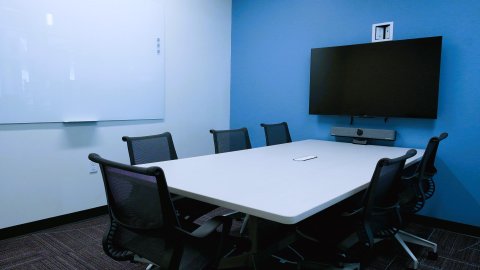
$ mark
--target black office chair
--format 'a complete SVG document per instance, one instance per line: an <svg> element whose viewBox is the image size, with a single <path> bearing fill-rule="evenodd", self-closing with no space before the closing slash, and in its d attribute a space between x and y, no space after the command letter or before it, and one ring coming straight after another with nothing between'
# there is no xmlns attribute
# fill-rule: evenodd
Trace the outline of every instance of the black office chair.
<svg viewBox="0 0 480 270"><path fill-rule="evenodd" d="M109 208L110 224L104 235L102 243L104 251L107 255L116 260L140 261L157 265L162 269L208 269L216 267L220 259L225 252L225 245L231 226L231 220L225 217L214 217L193 232L188 232L181 227L176 216L162 169L158 167L143 168L122 164L104 159L93 153L87 157L100 165ZM222 226L221 233L217 233L217 229Z"/></svg>
<svg viewBox="0 0 480 270"><path fill-rule="evenodd" d="M357 237L364 247L372 247L377 242L387 238L395 238L401 245L402 242L398 235L398 233L403 225L402 219L400 213L399 197L402 189L402 181L401 176L406 160L416 155L416 150L412 149L402 156L394 159L383 158L378 162L367 191L364 195L363 206L355 211L343 214L346 217L357 217L360 221L360 226L357 231ZM419 265L414 265L415 270Z"/></svg>
<svg viewBox="0 0 480 270"><path fill-rule="evenodd" d="M435 184L433 178L437 171L434 165L437 151L440 141L448 137L448 133L443 133L436 137L432 137L428 143L425 151L421 160L417 166L415 171L412 175L404 176L402 177L405 188L401 194L400 199L400 208L405 217L418 212L424 207L426 200L432 196L435 190ZM418 260L405 243L405 242L420 245L432 249L428 254L428 259L434 259L438 258L437 249L437 244L409 233L402 230L398 232L398 240L404 249L413 261L414 269L418 266Z"/></svg>
<svg viewBox="0 0 480 270"><path fill-rule="evenodd" d="M156 135L133 137L125 136L121 137L123 141L127 142L128 151L131 165L150 163L171 160L176 160L178 157L173 142L172 135L168 132ZM182 226L192 229L198 226L193 223L198 218L217 208L217 206L195 200L174 194L172 194L172 200L173 200L182 224Z"/></svg>
<svg viewBox="0 0 480 270"><path fill-rule="evenodd" d="M393 238L398 239L397 234L402 224L399 203L399 194L401 190L401 176L406 160L412 157L416 154L416 150L410 149L405 155L393 159L383 158L378 161L369 185L363 196L360 207L352 211L344 212L336 221L332 221L336 227L331 231L326 232L321 230L322 236L313 234L300 228L297 230L300 236L311 241L322 245L325 243L321 237L335 234L342 235L339 231L343 227L353 226L355 233L351 234L344 232L343 236L350 235L347 237L341 237L344 239L338 246L338 254L348 254L348 250L355 245L363 247L368 251L373 247L375 243L387 238ZM323 226L323 224L317 224L317 226ZM338 259L343 256L337 256Z"/></svg>
<svg viewBox="0 0 480 270"><path fill-rule="evenodd" d="M442 133L437 137L432 137L429 141L423 156L416 168L415 172L410 175L405 175L403 178L406 188L404 191L402 201L402 212L415 213L422 209L426 200L430 198L434 194L435 188L435 183L433 177L436 174L437 170L434 165L439 144L442 140L448 137L448 133Z"/></svg>
<svg viewBox="0 0 480 270"><path fill-rule="evenodd" d="M227 152L237 151L240 150L251 149L251 144L247 128L239 128L241 129L225 130L209 130L213 135L215 151L216 154Z"/></svg>
<svg viewBox="0 0 480 270"><path fill-rule="evenodd" d="M216 155L217 154L228 152L251 149L251 144L247 128L239 128L241 129L225 130L209 130L213 135L214 145ZM249 219L249 215L245 215L241 226L240 233L241 235L244 232ZM229 215L238 213L234 212Z"/></svg>
<svg viewBox="0 0 480 270"><path fill-rule="evenodd" d="M424 172L421 183L426 200L433 196L435 189L435 183L433 177L437 171L436 167L434 165L439 144L442 140L448 137L448 133L444 132L437 137L432 137L429 141L426 151L432 151L428 158L425 162L425 167Z"/></svg>
<svg viewBox="0 0 480 270"><path fill-rule="evenodd" d="M292 141L289 130L288 125L285 121L281 123L275 124L263 124L265 123L260 124L264 129L265 133L266 143L267 146L285 143L288 143L293 142Z"/></svg>
<svg viewBox="0 0 480 270"><path fill-rule="evenodd" d="M174 160L178 158L173 142L172 135L168 132L156 135L135 137L123 136L122 139L123 141L127 142L128 151L131 165L143 164L148 163L159 162L169 160Z"/></svg>

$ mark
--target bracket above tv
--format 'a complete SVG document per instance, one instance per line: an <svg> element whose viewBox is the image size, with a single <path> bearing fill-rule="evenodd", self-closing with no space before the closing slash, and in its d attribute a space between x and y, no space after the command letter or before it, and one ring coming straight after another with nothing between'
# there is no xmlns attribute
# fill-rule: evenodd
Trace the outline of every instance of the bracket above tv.
<svg viewBox="0 0 480 270"><path fill-rule="evenodd" d="M354 118L377 118L374 116L352 116L354 115L350 116L350 125L353 125L354 121ZM384 119L384 123L386 123L388 121L389 117L383 117Z"/></svg>

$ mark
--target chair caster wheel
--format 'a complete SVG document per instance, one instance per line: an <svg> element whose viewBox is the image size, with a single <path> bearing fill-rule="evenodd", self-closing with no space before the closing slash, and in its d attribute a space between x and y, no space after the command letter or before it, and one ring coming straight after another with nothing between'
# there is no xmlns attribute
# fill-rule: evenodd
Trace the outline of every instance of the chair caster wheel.
<svg viewBox="0 0 480 270"><path fill-rule="evenodd" d="M437 260L438 258L438 253L430 251L428 254L427 258L430 260Z"/></svg>

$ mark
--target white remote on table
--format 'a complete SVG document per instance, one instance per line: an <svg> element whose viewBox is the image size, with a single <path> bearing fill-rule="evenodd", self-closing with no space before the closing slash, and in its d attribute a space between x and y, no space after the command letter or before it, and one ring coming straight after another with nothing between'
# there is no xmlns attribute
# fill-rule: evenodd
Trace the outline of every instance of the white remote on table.
<svg viewBox="0 0 480 270"><path fill-rule="evenodd" d="M306 161L312 159L317 158L317 156L309 155L311 156L307 156L295 158L292 160L297 161Z"/></svg>

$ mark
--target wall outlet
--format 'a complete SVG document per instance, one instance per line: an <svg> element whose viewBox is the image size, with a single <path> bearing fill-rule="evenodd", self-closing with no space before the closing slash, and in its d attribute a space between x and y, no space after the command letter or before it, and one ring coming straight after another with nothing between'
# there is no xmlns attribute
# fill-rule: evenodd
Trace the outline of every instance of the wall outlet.
<svg viewBox="0 0 480 270"><path fill-rule="evenodd" d="M92 173L97 173L99 169L98 164L94 162L90 162L89 167L89 173L94 174Z"/></svg>

